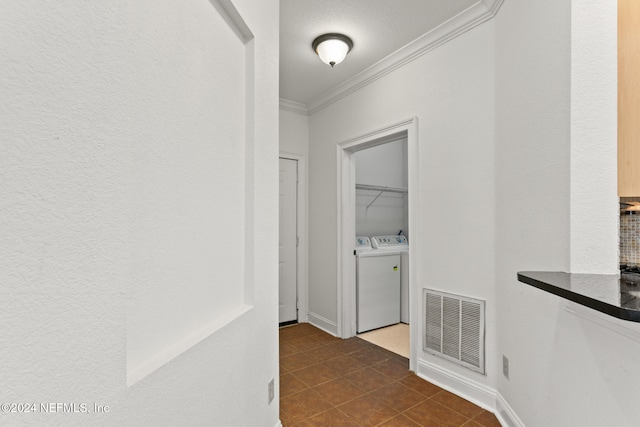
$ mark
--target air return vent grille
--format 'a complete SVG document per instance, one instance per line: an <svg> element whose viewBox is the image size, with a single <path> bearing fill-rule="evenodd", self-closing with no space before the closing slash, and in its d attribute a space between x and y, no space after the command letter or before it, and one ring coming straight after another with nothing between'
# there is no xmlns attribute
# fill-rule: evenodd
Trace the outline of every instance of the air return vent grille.
<svg viewBox="0 0 640 427"><path fill-rule="evenodd" d="M424 328L424 350L455 362L460 365L481 373L485 374L484 358L485 301L441 292L425 288L423 302L425 323Z"/></svg>

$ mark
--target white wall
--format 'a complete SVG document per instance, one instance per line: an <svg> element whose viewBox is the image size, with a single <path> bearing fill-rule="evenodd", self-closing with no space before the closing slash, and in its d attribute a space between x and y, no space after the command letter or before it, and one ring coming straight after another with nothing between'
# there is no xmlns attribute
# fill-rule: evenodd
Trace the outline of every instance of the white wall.
<svg viewBox="0 0 640 427"><path fill-rule="evenodd" d="M250 221L252 204L245 202L245 189L252 187L244 175L247 147L245 132L246 110L245 91L247 68L252 67L243 42L210 2L201 1L186 7L167 3L166 8L175 7L175 18L166 23L167 8L149 9L149 4L138 2L129 7L128 16L144 17L144 24L132 46L140 55L130 81L134 89L145 93L147 102L162 106L162 114L150 114L142 109L128 116L133 128L140 130L132 134L131 180L137 184L130 189L131 230L133 235L131 261L135 284L131 291L127 314L127 351L129 384L158 366L158 355L205 325L215 328L223 316L237 316L253 292L246 289L244 269L252 248L246 241L245 221ZM194 50L184 50L184 44L195 44L201 38L218 41L215 47L204 43ZM153 51L162 45L166 52L160 64L157 57L144 56L143 52ZM219 57L226 57L224 68L219 67ZM217 87L208 83L215 74ZM210 286L213 282L234 286ZM168 120L179 126L167 125Z"/></svg>
<svg viewBox="0 0 640 427"><path fill-rule="evenodd" d="M620 321L586 310L587 315L579 316L567 311L564 300L516 282L517 270L555 270L598 273L615 273L617 259L615 94L616 68L616 2L601 0L563 2L547 0L539 2L506 1L496 19L497 73L497 136L496 145L497 183L497 235L498 355L506 354L510 361L510 380L499 376L498 390L526 426L571 425L637 425L634 397L640 378L637 357L640 352L639 324Z"/></svg>
<svg viewBox="0 0 640 427"><path fill-rule="evenodd" d="M0 179L3 183L0 258L0 322L3 326L0 356L1 402L49 402L109 405L109 414L0 414L1 425L182 425L275 426L278 421L278 399L267 405L267 381L277 377L277 194L278 113L274 101L278 96L278 10L277 1L237 0L233 2L255 36L246 49L230 41L218 47L209 36L226 28L213 4L206 0L180 4L173 2L52 2L38 1L4 4L0 20L0 50L5 58L0 84L3 100L0 106ZM140 361L189 336L220 315L215 294L224 294L224 304L247 303L253 307L239 318L200 341L131 386L127 386L127 358L136 320L129 315L163 308L182 324L153 322L141 329L155 330L157 340L141 346ZM199 226L206 236L232 219L211 202L218 195L244 212L245 226L239 250L248 253L235 277L225 266L236 265L231 253L220 253L193 234ZM217 72L219 64L208 56L229 48L235 66L254 61L253 73L249 68L245 97L238 101L238 85L224 85L217 79L238 77ZM242 108L254 104L254 120L246 135L232 134L245 123L229 123L225 107ZM237 151L215 137L226 123L225 135L241 140L259 135L254 151ZM240 191L241 203L218 183L201 184L204 178L215 179L218 174L253 191ZM227 293L233 287L250 291L244 298ZM180 244L187 257L171 256ZM199 268L208 262L210 267L193 274L193 263ZM256 217L246 216L246 206L254 207ZM229 166L218 164L216 154L229 161Z"/></svg>
<svg viewBox="0 0 640 427"><path fill-rule="evenodd" d="M287 152L307 156L309 143L309 118L307 115L280 108L279 113L279 123L280 137L279 146L281 152Z"/></svg>
<svg viewBox="0 0 640 427"><path fill-rule="evenodd" d="M407 141L404 137L403 139L368 148L354 153L354 157L356 164L356 183L361 184L407 188L408 183L406 149Z"/></svg>
<svg viewBox="0 0 640 427"><path fill-rule="evenodd" d="M497 116L496 135L496 198L498 209L496 227L498 316L499 358L503 353L510 359L510 381L499 376L499 390L526 425L534 424L535 416L543 418L550 402L547 397L530 387L532 381L555 384L556 378L550 377L554 356L550 350L554 347L553 337L541 331L553 330L561 304L558 298L532 289L516 281L516 272L522 270L569 271L570 143L570 2L549 1L541 2L505 2L497 16L496 105ZM539 349L532 353L532 345Z"/></svg>
<svg viewBox="0 0 640 427"><path fill-rule="evenodd" d="M494 91L493 24L488 22L436 49L310 116L310 228L312 245L310 249L310 310L336 322L336 144L416 116L418 120L420 182L417 230L411 230L411 243L419 246L420 260L416 260L419 288L428 287L488 300L488 329L487 340L490 360L495 359L492 350L495 346L494 291L494 156L493 147L494 133ZM419 359L438 363L485 384L495 382L495 372L490 368L487 378L437 359L420 351ZM422 298L419 289L412 297L416 303ZM468 273L463 276L456 274L463 268Z"/></svg>
<svg viewBox="0 0 640 427"><path fill-rule="evenodd" d="M312 237L310 287L312 309L335 321L336 144L415 115L419 119L420 183L419 229L412 242L420 246L417 275L421 286L487 299L487 377L482 377L419 351L419 362L445 371L442 378L464 395L472 388L488 396L497 393L501 415L509 425L636 425L633 401L640 377L636 361L640 348L640 326L578 308L558 298L518 282L515 274L521 270L539 270L608 273L616 272L615 112L615 5L606 0L529 2L506 0L495 18L314 114L310 119L310 171ZM510 380L502 376L502 354L510 359Z"/></svg>
<svg viewBox="0 0 640 427"><path fill-rule="evenodd" d="M619 200L617 194L617 20L616 7L607 1L600 0L576 1L572 2L571 100L571 270L587 273L617 273L619 269L618 243ZM617 231L611 232L614 225ZM593 213L585 216L585 212Z"/></svg>
<svg viewBox="0 0 640 427"><path fill-rule="evenodd" d="M396 234L402 230L402 234L408 237L408 193L381 192L374 190L356 189L356 199L355 203L356 215L356 235L369 236L391 234ZM401 188L408 189L407 164L407 139L399 140L376 146L353 153L356 165L356 184L362 184Z"/></svg>
<svg viewBox="0 0 640 427"><path fill-rule="evenodd" d="M381 191L371 190L356 190L355 208L356 232L356 236L396 235L400 232L404 235L408 237L408 229L406 225L408 222L408 211L407 194L387 192L383 193L378 197Z"/></svg>

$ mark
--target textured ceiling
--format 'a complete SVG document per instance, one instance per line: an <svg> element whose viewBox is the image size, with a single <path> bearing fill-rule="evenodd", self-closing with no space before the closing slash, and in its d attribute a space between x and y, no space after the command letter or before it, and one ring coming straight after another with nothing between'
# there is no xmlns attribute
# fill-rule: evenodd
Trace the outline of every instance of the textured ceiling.
<svg viewBox="0 0 640 427"><path fill-rule="evenodd" d="M281 0L280 21L280 98L306 105L339 84L352 77L476 3L479 0ZM354 47L345 60L333 69L321 62L311 47L312 42L318 35L337 31L348 36L354 41Z"/></svg>

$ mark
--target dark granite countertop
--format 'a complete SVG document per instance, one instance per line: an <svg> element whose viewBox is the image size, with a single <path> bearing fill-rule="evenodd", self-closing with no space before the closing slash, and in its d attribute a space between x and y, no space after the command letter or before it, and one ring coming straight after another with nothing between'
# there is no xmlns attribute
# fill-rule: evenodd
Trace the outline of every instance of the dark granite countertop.
<svg viewBox="0 0 640 427"><path fill-rule="evenodd" d="M619 275L578 274L560 272L524 271L517 274L518 280L522 282L582 305L620 319L636 322L640 322L640 274L626 273Z"/></svg>

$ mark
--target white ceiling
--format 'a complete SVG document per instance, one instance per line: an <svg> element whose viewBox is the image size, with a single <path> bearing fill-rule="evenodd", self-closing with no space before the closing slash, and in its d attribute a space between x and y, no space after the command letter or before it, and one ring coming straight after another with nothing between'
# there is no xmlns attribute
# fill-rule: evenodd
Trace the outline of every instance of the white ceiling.
<svg viewBox="0 0 640 427"><path fill-rule="evenodd" d="M348 79L354 76L473 5L479 0L281 0L280 21L280 98L306 105ZM333 69L320 61L310 45L318 35L332 32L342 33L353 39L354 47L343 63L336 65Z"/></svg>

